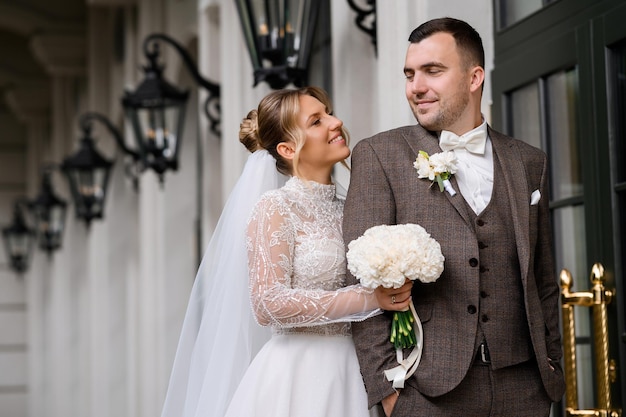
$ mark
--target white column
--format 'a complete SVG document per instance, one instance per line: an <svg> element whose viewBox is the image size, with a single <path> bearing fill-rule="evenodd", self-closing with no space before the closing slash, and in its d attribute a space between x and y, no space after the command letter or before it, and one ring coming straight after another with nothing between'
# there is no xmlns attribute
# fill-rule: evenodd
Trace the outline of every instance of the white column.
<svg viewBox="0 0 626 417"><path fill-rule="evenodd" d="M127 259L123 256L116 258L111 255L112 247L110 241L113 230L114 219L128 217L131 213L120 213L118 198L133 197L134 192L131 187L117 181L124 169L123 158L117 150L117 146L113 135L102 122L93 120L93 134L97 141L97 149L107 158L113 160L114 164L109 181L103 219L94 220L91 225L89 235L89 245L87 249L87 274L84 279L85 291L83 295L81 308L82 314L81 332L84 346L84 361L81 365L81 379L84 383L85 396L81 402L81 409L84 414L93 417L105 417L117 414L117 402L112 399L113 390L110 388L123 381L116 382L112 376L124 358L115 347L120 333L113 331L111 321L113 314L124 310L125 298L119 299L112 298L112 284L126 278L112 273L115 263L123 264ZM114 13L108 7L90 7L88 11L87 58L87 90L86 107L83 112L96 112L106 117L116 127L118 119L110 110L110 98L114 90L121 97L123 86L113 84L114 64L113 45L111 41L114 37ZM124 231L118 230L120 234L127 236L127 231L131 233L134 228L130 227ZM123 397L116 400L124 403Z"/></svg>
<svg viewBox="0 0 626 417"><path fill-rule="evenodd" d="M222 157L224 142L231 142L221 138L225 137L224 109L223 105L225 92L221 74L220 45L221 34L220 15L220 7L215 4L199 4L198 17L198 61L199 71L212 81L220 85L222 97L218 100L222 107L219 115L222 137L218 136L209 129L209 121L202 109L208 95L206 91L200 91L198 104L200 109L199 122L200 141L202 150L201 161L202 188L201 197L202 210L201 215L201 247L203 252L209 241L220 214L223 206L222 179ZM230 163L223 166L231 166Z"/></svg>
<svg viewBox="0 0 626 417"><path fill-rule="evenodd" d="M49 404L49 389L45 384L45 377L44 373L45 369L45 328L42 319L44 311L45 295L45 290L46 286L44 280L50 277L44 271L47 260L43 259L35 259L31 266L31 278L26 283L27 322L28 346L28 386L29 390L28 397L28 416L43 416L46 412L46 405Z"/></svg>
<svg viewBox="0 0 626 417"><path fill-rule="evenodd" d="M46 415L52 417L78 417L84 415L81 409L81 400L85 394L86 387L81 380L81 366L87 361L81 333L81 303L86 275L86 243L87 235L84 225L71 220L67 223L64 250L55 255L54 262L47 265L49 273L46 283L50 286L45 290L40 319L44 330L42 340L44 352L43 390ZM46 34L33 37L31 45L34 54L51 76L51 144L49 158L59 163L71 151L76 137L75 118L82 86L81 80L84 75L84 37L79 35L65 35ZM67 218L73 220L73 212Z"/></svg>
<svg viewBox="0 0 626 417"><path fill-rule="evenodd" d="M331 27L333 79L333 101L335 113L341 118L351 135L353 145L359 140L372 135L378 128L377 123L377 117L380 111L384 107L379 98L379 92L376 86L377 68L376 52L369 35L359 29L354 22L357 15L349 6L346 1L331 1ZM378 29L380 34L381 27L379 22Z"/></svg>
<svg viewBox="0 0 626 417"><path fill-rule="evenodd" d="M33 259L29 278L26 283L27 322L28 340L28 375L29 398L28 416L44 416L48 388L44 385L45 377L45 331L43 319L45 296L45 280L50 277L45 268L50 262L46 253L36 248L36 254ZM28 182L35 187L41 187L41 172L40 167L45 150L49 142L49 119L32 120L28 125L27 135L28 139L28 156L27 167L29 174L35 178ZM36 188L30 195L36 195L40 190Z"/></svg>
<svg viewBox="0 0 626 417"><path fill-rule="evenodd" d="M164 264L165 260L164 245L164 197L156 176L150 171L141 175L140 186L138 223L139 229L139 272L130 306L136 315L132 329L134 349L129 364L135 373L136 395L134 409L131 415L138 417L154 417L159 415L161 406L158 392L162 384L159 380L159 361L161 345L159 343L159 329L156 323L163 320L158 303L164 283ZM151 33L165 31L165 0L139 0L138 5L139 28L136 41L137 49L137 58L142 65L145 59L142 48L144 38ZM138 72L135 76L134 85L144 77Z"/></svg>

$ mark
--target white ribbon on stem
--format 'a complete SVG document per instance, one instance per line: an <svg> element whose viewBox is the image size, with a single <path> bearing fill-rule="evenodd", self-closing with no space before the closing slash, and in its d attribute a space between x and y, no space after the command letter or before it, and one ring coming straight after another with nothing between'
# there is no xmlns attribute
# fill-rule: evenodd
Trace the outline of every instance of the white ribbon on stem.
<svg viewBox="0 0 626 417"><path fill-rule="evenodd" d="M399 365L391 369L383 371L388 381L393 381L393 388L404 388L404 381L413 375L419 365L421 358L423 346L423 331L421 323L414 306L413 302L411 301L409 306L415 320L414 319L413 331L416 337L416 345L406 359L403 358L403 348L396 348L396 359Z"/></svg>
<svg viewBox="0 0 626 417"><path fill-rule="evenodd" d="M445 190L452 196L453 196L457 193L456 192L452 186L451 182L448 180L443 180L443 185Z"/></svg>

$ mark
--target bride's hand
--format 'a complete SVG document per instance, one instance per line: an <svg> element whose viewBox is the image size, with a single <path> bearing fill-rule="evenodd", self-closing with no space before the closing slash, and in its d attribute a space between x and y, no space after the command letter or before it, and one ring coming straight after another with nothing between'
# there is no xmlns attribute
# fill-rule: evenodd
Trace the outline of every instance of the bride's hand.
<svg viewBox="0 0 626 417"><path fill-rule="evenodd" d="M404 311L408 310L411 299L411 290L413 285L413 281L407 279L402 287L398 288L386 288L379 286L374 292L380 308L384 310L395 311Z"/></svg>

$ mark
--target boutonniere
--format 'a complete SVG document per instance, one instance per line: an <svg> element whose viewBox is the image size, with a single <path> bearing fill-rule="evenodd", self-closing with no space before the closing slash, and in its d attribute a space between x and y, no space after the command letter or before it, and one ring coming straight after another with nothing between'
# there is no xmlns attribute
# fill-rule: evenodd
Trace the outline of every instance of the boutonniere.
<svg viewBox="0 0 626 417"><path fill-rule="evenodd" d="M414 166L418 173L419 178L427 178L433 182L437 182L441 193L445 189L452 197L457 193L451 185L449 180L453 174L457 173L457 159L454 151L445 151L438 153L429 156L426 152L420 150Z"/></svg>

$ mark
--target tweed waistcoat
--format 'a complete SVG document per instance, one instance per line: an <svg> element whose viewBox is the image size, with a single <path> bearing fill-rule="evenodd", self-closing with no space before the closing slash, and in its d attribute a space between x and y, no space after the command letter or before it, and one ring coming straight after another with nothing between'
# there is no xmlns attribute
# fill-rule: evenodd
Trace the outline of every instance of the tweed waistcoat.
<svg viewBox="0 0 626 417"><path fill-rule="evenodd" d="M479 296L478 319L479 323L476 340L476 347L482 340L486 340L489 347L493 370L524 362L532 357L532 349L525 310L522 285L511 211L506 194L505 183L502 178L501 167L496 154L494 156L494 185L491 200L485 210L478 215L468 205L468 213L472 219L479 250Z"/></svg>

